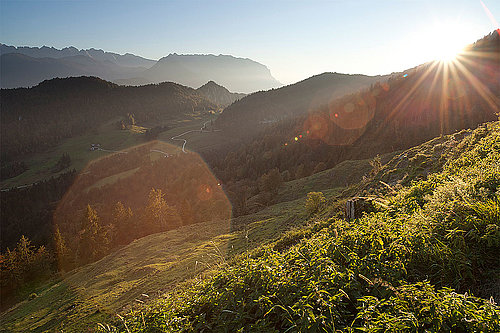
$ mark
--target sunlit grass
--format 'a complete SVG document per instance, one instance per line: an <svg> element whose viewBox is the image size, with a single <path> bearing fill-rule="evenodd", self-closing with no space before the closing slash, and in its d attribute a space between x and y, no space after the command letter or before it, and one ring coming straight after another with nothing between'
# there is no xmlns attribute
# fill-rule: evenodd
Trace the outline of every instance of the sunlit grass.
<svg viewBox="0 0 500 333"><path fill-rule="evenodd" d="M281 239L282 245L262 247L230 266L214 271L212 275L183 289L167 294L165 298L151 307L132 312L122 321L114 322L121 327L126 324L131 331L156 330L172 331L193 330L223 331L241 329L251 331L334 331L413 331L427 330L442 331L477 331L494 332L500 330L500 310L483 286L492 279L492 273L497 272L498 252L500 243L499 222L496 213L500 186L499 160L499 122L475 130L454 146L442 170L386 196L388 205L353 222L333 218L320 222L321 228L302 232L294 231ZM416 164L431 159L431 154L415 154ZM486 297L481 299L471 294Z"/></svg>
<svg viewBox="0 0 500 333"><path fill-rule="evenodd" d="M62 172L72 169L81 170L92 160L108 155L108 152L90 150L91 144L100 143L102 147L115 150L123 149L137 144L142 141L140 135L129 131L116 129L113 125L109 124L98 129L93 133L91 132L85 135L67 139L52 149L46 152L32 154L26 158L26 162L28 170L16 177L2 181L2 188L8 188L28 184L49 178L55 175L51 170L63 153L68 153L71 158L71 165Z"/></svg>
<svg viewBox="0 0 500 333"><path fill-rule="evenodd" d="M188 279L195 277L208 269L219 267L239 255L275 239L289 229L303 225L305 216L302 198L294 201L271 206L255 214L236 218L231 221L220 220L187 226L166 232L147 236L133 242L99 261L80 268L66 276L63 280L50 283L36 291L38 295L34 300L20 302L12 311L4 313L0 318L5 328L21 331L42 331L62 326L71 331L81 331L98 323L113 320L113 313L139 307L141 301L146 303ZM227 230L231 223L231 232Z"/></svg>

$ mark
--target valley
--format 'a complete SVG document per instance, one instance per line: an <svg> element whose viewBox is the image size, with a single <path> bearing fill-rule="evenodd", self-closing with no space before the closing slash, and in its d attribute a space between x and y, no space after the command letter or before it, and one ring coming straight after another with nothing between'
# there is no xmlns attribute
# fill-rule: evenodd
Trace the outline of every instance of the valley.
<svg viewBox="0 0 500 333"><path fill-rule="evenodd" d="M117 118L99 126L87 134L66 140L52 149L44 152L33 154L19 161L26 163L27 171L16 177L10 178L2 181L2 190L6 191L10 188L15 187L24 186L54 177L69 170L74 169L78 172L82 170L92 161L108 155L112 153L127 149L145 142L145 131L151 128L140 126L134 126L126 130L117 129L115 124L121 119ZM171 129L160 133L159 140L175 143L169 135L172 132L176 133L179 131L191 131L192 128L196 128L213 118L213 116L199 115L193 115L192 119L188 119L176 121L168 121L160 125ZM71 164L62 170L55 173L51 170L61 156L66 153L71 157ZM175 154L180 151L172 147L165 153L170 154ZM91 150L93 144L99 144L102 148Z"/></svg>
<svg viewBox="0 0 500 333"><path fill-rule="evenodd" d="M4 328L19 331L43 332L56 327L74 331L111 321L128 327L143 326L140 322L135 323L130 315L144 310L145 304L152 304L151 312L163 308L155 302L185 285L202 286L201 281L210 280L220 271L225 271L248 260L256 260L272 249L285 253L296 244L305 244L301 239L308 238L339 225L336 219L342 217L345 200L350 197L353 189L376 188L377 179L384 179L394 164L401 160L401 156L411 156L413 150L424 156L427 148L436 145L430 142L403 152L382 157L385 167L368 177L373 168L369 160L347 161L329 170L295 181L284 183L280 188L279 196L284 201L270 206L254 214L192 225L138 239L96 262L77 269L63 277L38 288L35 298L21 302L1 315ZM440 139L444 147L451 142L455 142L449 149L419 161L419 165L426 165L439 174L444 169L443 160L449 165L453 161L446 156L461 156L479 140L498 140L498 122L487 124L479 130L444 137ZM306 193L320 191L325 194L326 202L313 215L306 210ZM375 192L371 190L369 196L380 198L387 188L383 187ZM400 173L411 174L412 166L397 168ZM389 182L393 189L401 180ZM145 325L157 325L148 319ZM495 158L489 155L488 160L494 163ZM297 190L305 191L297 194Z"/></svg>
<svg viewBox="0 0 500 333"><path fill-rule="evenodd" d="M190 53L163 53L155 59L91 48L1 45L0 152L1 157L0 202L0 332L496 332L500 331L500 62L500 30L494 30L464 47L450 59L413 63L413 67L383 75L322 72L283 86L264 64L243 56L204 54L186 46ZM337 66L344 66L325 46L323 59L313 49L289 50L288 57L308 57L308 66L286 70L308 73L327 56ZM336 46L336 52L350 54L353 65L366 52L376 57L378 48L357 46L358 54ZM219 38L228 45L235 39L241 47L251 42L243 29ZM195 38L201 46L217 20L211 18ZM268 51L249 55L276 63L271 46ZM172 42L179 36L164 30ZM245 21L243 13L231 19ZM153 54L154 43L144 51Z"/></svg>
<svg viewBox="0 0 500 333"><path fill-rule="evenodd" d="M332 174L333 178L318 174L301 179L302 187L310 191L323 191L332 207L326 208L319 215L311 216L306 212L304 203L307 193L299 194L292 190L298 186L297 181L282 184L279 196L289 200L268 207L254 214L223 220L209 221L188 226L138 239L96 262L73 271L61 280L52 281L36 290L37 297L31 300L22 302L2 314L2 323L8 328L19 331L26 330L41 332L56 327L77 330L114 318L114 313L125 313L145 303L151 303L183 282L211 275L210 270L229 265L238 258L246 256L257 248L293 234L316 223L323 216L328 216L334 207L340 207L343 199L341 193L348 185L352 185L361 179L370 168L369 161L347 161L348 167L341 165L325 172ZM320 185L317 179L332 179L334 188L328 188L330 181ZM360 172L355 175L350 172L354 168L359 168ZM24 318L29 313L30 318Z"/></svg>

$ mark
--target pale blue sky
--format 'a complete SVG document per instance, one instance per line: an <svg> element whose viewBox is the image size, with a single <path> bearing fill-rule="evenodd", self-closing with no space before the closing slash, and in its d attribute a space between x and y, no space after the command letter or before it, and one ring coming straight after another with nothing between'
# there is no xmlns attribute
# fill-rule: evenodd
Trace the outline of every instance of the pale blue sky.
<svg viewBox="0 0 500 333"><path fill-rule="evenodd" d="M405 69L433 59L437 48L442 47L441 40L450 39L461 45L472 42L499 27L487 17L480 0L438 1L434 0L366 1L257 1L189 1L131 0L127 1L83 0L52 1L48 0L28 1L0 1L0 41L9 45L24 46L43 46L89 48L93 47L120 53L128 52L154 59L158 59L171 53L229 54L253 59L267 65L275 77L283 83L291 83L325 71L349 73L384 74ZM500 21L500 0L482 0L496 19Z"/></svg>

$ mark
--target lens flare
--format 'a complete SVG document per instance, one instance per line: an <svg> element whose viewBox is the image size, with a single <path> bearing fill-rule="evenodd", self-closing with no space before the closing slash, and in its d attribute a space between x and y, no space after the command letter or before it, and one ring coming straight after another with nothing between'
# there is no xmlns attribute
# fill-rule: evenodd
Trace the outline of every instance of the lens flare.
<svg viewBox="0 0 500 333"><path fill-rule="evenodd" d="M486 14L495 28L499 36L500 36L500 30L498 21L495 18L489 9L484 3L482 0L480 0L480 2Z"/></svg>
<svg viewBox="0 0 500 333"><path fill-rule="evenodd" d="M158 141L154 141L119 152L115 152L91 162L84 168L58 205L55 211L53 221L64 237L72 251L76 253L90 253L91 258L81 260L95 261L107 253L96 254L92 247L96 246L94 238L84 236L96 234L100 229L109 243L125 245L136 239L152 234L176 229L182 226L213 221L221 221L218 225L222 233L230 231L232 207L219 181L212 173L210 169L199 155L193 152L172 154L177 150L176 146Z"/></svg>

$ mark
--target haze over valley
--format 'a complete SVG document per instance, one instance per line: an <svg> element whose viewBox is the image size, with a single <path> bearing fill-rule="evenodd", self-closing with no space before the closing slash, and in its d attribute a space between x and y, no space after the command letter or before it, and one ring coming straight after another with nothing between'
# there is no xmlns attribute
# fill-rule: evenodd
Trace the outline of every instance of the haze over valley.
<svg viewBox="0 0 500 333"><path fill-rule="evenodd" d="M267 67L249 59L244 59L226 55L180 55L173 53L156 61L144 58L128 53L122 55L95 49L79 50L73 47L67 47L60 50L50 47L17 47L0 44L1 68L1 88L31 87L47 79L86 75L95 76L124 85L142 85L170 81L197 88L210 81L215 81L236 92L246 93L274 88L281 85L271 74Z"/></svg>

